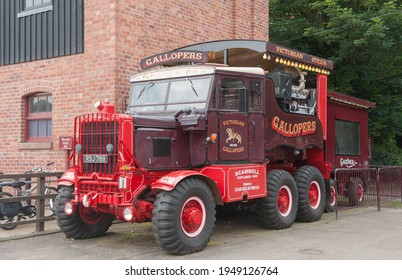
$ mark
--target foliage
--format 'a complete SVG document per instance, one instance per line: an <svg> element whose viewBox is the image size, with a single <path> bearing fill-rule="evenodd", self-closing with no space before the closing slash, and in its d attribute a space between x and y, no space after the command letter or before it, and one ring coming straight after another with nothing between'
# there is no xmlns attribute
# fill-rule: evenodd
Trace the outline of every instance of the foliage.
<svg viewBox="0 0 402 280"><path fill-rule="evenodd" d="M373 159L372 164L397 165L402 165L402 38L402 0L323 0L319 1L299 0L292 1L284 0L270 0L270 40L277 43L335 61L335 68L330 75L329 84L331 89L375 102L377 107L370 112L369 130L373 145Z"/></svg>

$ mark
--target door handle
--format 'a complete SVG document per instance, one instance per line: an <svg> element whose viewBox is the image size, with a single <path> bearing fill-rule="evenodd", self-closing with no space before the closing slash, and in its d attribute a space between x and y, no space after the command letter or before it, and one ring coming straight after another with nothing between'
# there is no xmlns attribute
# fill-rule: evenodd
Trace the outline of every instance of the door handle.
<svg viewBox="0 0 402 280"><path fill-rule="evenodd" d="M250 121L250 122L252 126L252 137L250 137L250 146L253 146L255 142L256 134L256 123L254 121Z"/></svg>

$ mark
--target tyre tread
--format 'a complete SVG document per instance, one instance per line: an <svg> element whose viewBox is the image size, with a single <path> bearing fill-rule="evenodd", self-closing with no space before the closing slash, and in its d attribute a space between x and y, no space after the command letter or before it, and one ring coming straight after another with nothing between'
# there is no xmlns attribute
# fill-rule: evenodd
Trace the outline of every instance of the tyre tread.
<svg viewBox="0 0 402 280"><path fill-rule="evenodd" d="M104 218L100 222L96 224L88 224L83 221L79 215L77 209L75 214L71 215L66 215L64 212L64 204L69 201L73 198L73 187L61 186L58 191L58 195L57 195L55 200L54 211L57 223L61 230L67 238L84 239L92 238L100 236L106 233L106 232L110 227L113 220L113 216L109 214L104 214Z"/></svg>
<svg viewBox="0 0 402 280"><path fill-rule="evenodd" d="M152 223L152 229L157 243L168 252L172 254L179 255L187 254L197 252L203 250L207 245L212 235L215 225L215 210L214 197L211 191L204 181L198 178L188 178L179 183L174 190L167 192L162 192L157 195L154 206ZM192 240L182 236L179 232L177 221L182 202L185 197L190 197L189 193L191 193L194 189L199 192L203 192L205 196L204 201L206 208L210 207L210 215L207 219L205 227L210 227L206 229L206 236L204 236L198 240L198 236Z"/></svg>
<svg viewBox="0 0 402 280"><path fill-rule="evenodd" d="M325 201L326 201L325 196L326 193L324 180L320 172L316 167L312 166L302 166L296 170L294 176L296 183L299 196L297 216L296 215L296 220L300 222L311 222L318 221L321 217L324 211ZM308 191L310 186L310 184L313 180L317 181L320 185L321 197L320 204L317 209L312 209L309 203Z"/></svg>

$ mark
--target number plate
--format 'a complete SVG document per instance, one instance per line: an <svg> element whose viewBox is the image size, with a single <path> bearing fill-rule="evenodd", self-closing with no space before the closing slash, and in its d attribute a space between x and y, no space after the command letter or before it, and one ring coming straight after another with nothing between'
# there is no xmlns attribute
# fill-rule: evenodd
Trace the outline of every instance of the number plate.
<svg viewBox="0 0 402 280"><path fill-rule="evenodd" d="M84 155L83 158L83 162L86 163L108 163L108 156L106 155Z"/></svg>

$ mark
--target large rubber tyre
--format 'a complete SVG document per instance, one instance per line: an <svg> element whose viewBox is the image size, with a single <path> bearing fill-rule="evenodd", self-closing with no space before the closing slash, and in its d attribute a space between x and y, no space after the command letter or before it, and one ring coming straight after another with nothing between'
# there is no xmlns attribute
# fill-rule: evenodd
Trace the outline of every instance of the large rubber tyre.
<svg viewBox="0 0 402 280"><path fill-rule="evenodd" d="M21 215L9 216L3 216L0 212L0 223L5 226L0 229L7 230L12 230L16 228L18 226L14 225L6 225L7 223L16 222L21 220ZM3 198L12 197L14 196L10 193L6 192L0 192L0 198Z"/></svg>
<svg viewBox="0 0 402 280"><path fill-rule="evenodd" d="M333 212L336 210L337 196L336 188L335 188L333 179L331 179L326 181L325 180L326 192L326 201L325 205L324 212L328 213Z"/></svg>
<svg viewBox="0 0 402 280"><path fill-rule="evenodd" d="M213 193L205 182L199 178L194 177L187 178L180 182L172 191L168 192L163 191L158 194L154 205L152 227L155 238L159 245L169 253L179 255L192 253L203 250L207 245L212 235L215 225L215 205Z"/></svg>
<svg viewBox="0 0 402 280"><path fill-rule="evenodd" d="M267 189L268 193L267 197L262 198L257 201L256 209L259 221L264 228L275 229L283 229L291 227L295 220L297 212L298 196L295 181L289 172L282 170L273 170L268 173Z"/></svg>
<svg viewBox="0 0 402 280"><path fill-rule="evenodd" d="M349 191L348 195L349 205L353 207L354 206L359 206L363 204L364 202L364 185L362 179L359 177L354 177L353 180L348 183L348 191Z"/></svg>
<svg viewBox="0 0 402 280"><path fill-rule="evenodd" d="M294 176L297 187L298 193L298 208L296 220L300 222L311 222L318 221L321 217L324 211L325 201L325 185L324 180L319 170L312 166L302 166L296 170Z"/></svg>
<svg viewBox="0 0 402 280"><path fill-rule="evenodd" d="M70 201L73 197L73 187L65 186L60 186L55 200L54 211L57 223L61 230L67 238L84 239L96 237L103 235L110 227L113 220L113 215L102 213L97 213L88 208L85 208L81 203L77 206L74 214L70 215L65 215L64 208L65 203Z"/></svg>

